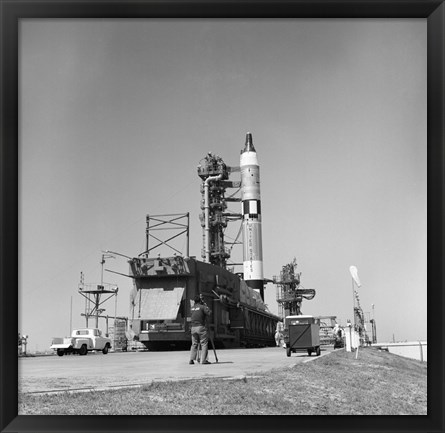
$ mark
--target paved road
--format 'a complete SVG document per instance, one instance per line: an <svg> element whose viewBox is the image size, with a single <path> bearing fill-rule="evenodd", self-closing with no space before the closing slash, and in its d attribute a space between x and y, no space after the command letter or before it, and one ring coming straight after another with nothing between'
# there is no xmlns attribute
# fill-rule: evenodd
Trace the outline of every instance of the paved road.
<svg viewBox="0 0 445 433"><path fill-rule="evenodd" d="M209 350L209 359L212 365L188 364L189 353L185 351L165 352L118 352L105 355L101 353L90 353L86 356L70 355L61 357L55 356L50 356L19 358L19 393L37 393L73 390L106 389L128 386L137 386L154 381L179 380L214 377L227 378L254 376L276 368L291 367L298 363L316 359L316 355L308 356L306 352L293 353L291 357L287 357L284 349L276 347L255 349L231 349L217 350L218 363L215 362L214 352ZM331 352L332 348L323 348L321 356Z"/></svg>

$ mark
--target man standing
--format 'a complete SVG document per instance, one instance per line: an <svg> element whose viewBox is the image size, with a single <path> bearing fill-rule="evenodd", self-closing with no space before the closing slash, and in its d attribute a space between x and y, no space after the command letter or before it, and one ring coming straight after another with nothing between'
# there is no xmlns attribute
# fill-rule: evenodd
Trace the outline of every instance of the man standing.
<svg viewBox="0 0 445 433"><path fill-rule="evenodd" d="M206 318L211 315L211 310L203 302L201 296L196 296L194 300L194 305L191 309L191 332L192 344L190 354L190 359L189 364L194 364L194 360L196 360L199 342L201 345L201 364L212 364L207 360L208 348L208 338L206 326Z"/></svg>
<svg viewBox="0 0 445 433"><path fill-rule="evenodd" d="M282 346L282 347L286 347L284 343L283 336L283 322L279 321L278 320L276 327L275 337L276 345L277 347Z"/></svg>
<svg viewBox="0 0 445 433"><path fill-rule="evenodd" d="M334 340L334 349L344 347L343 336L343 334L342 330L338 324L339 323L336 323L333 330Z"/></svg>

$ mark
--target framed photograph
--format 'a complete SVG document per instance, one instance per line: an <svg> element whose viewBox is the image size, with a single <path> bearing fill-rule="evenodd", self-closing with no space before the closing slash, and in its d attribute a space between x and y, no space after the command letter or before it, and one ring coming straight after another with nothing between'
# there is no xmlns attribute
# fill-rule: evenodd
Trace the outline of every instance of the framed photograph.
<svg viewBox="0 0 445 433"><path fill-rule="evenodd" d="M443 421L443 237L445 6L440 0L189 1L24 1L0 0L2 76L1 167L1 348L0 432L65 431L153 432L402 431L444 431ZM386 380L365 398L346 370L344 384L337 363L322 362L315 375L324 377L320 386L299 375L298 345L289 335L304 324L314 334L302 350L314 359L338 348L357 361L373 343L386 357L388 348L413 340L423 366L423 387L416 398L414 372L405 393ZM215 401L211 378L219 388L226 373L197 375L195 362L204 351L169 352L169 360L142 352L197 344L195 310L204 311L208 303L215 313L208 349L216 364L225 364L217 350L229 341L241 346L269 345L281 353L280 364L257 353L270 372L295 362L294 375L274 386L257 381L259 390L242 390L242 384L256 379L236 369L233 360L224 360L242 380L215 412L205 407ZM84 379L78 383L81 391L154 385L167 362L184 364L173 368L171 394L192 401L191 407L169 411L170 399L138 394L88 409L50 412L54 393L70 389L54 361L77 368ZM343 340L336 347L320 350L318 325L332 313ZM292 304L282 292L290 265L300 291ZM206 265L229 266L235 282L216 271L206 298ZM53 360L39 366L45 385L23 373L36 356ZM151 230L169 223L187 238L152 236ZM111 366L106 360L133 354L107 352L134 350L139 362ZM148 275L159 277L162 273L175 275L166 289L145 282ZM148 257L153 245L172 249L169 260ZM183 274L196 272L196 290L181 280ZM88 375L84 361L92 359L101 376ZM181 378L208 382L184 389ZM221 188L239 188L239 197L221 192ZM221 181L218 191L209 193L209 181ZM368 383L380 382L376 365ZM212 162L228 176L208 171ZM239 233L225 228L239 220ZM417 397L419 410L406 409ZM208 216L221 208L211 226ZM43 397L20 401L23 394ZM187 337L172 339L176 329ZM13 349L18 334L19 357ZM361 339L355 346L353 332Z"/></svg>

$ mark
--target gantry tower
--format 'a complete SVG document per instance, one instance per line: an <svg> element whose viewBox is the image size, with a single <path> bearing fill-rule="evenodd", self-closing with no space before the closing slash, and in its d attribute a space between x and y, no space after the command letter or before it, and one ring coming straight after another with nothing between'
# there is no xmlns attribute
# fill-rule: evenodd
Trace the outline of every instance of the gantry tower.
<svg viewBox="0 0 445 433"><path fill-rule="evenodd" d="M226 191L229 188L235 188L240 189L241 185L241 181L230 181L229 177L232 172L239 171L239 167L228 167L220 157L209 152L200 162L197 168L198 176L202 179L201 188L202 199L201 200L201 210L200 219L203 230L203 245L201 257L207 262L225 268L230 257L230 251L229 246L238 243L236 238L232 243L225 240L225 231L229 222L240 220L242 216L240 213L234 213L228 210L227 202L241 202L240 198L235 196L236 192L227 198Z"/></svg>
<svg viewBox="0 0 445 433"><path fill-rule="evenodd" d="M297 265L295 257L292 262L283 266L279 277L273 277L273 283L277 285L277 300L279 307L279 316L284 317L292 315L302 315L301 306L303 299L312 300L316 294L315 289L306 289L300 285L300 281L301 273L296 273Z"/></svg>

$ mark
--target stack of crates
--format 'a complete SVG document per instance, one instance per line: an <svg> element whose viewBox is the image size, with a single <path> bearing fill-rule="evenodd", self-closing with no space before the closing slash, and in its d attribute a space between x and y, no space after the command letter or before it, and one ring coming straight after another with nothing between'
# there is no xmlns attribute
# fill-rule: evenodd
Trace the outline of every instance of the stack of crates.
<svg viewBox="0 0 445 433"><path fill-rule="evenodd" d="M127 341L125 333L126 329L126 321L117 319L114 322L114 326L109 327L109 337L112 341L113 350L126 350L127 346Z"/></svg>

